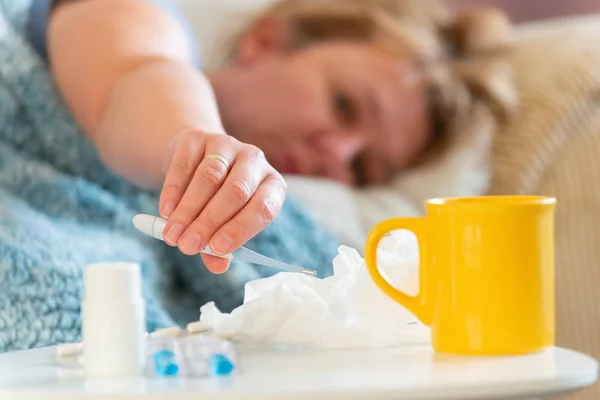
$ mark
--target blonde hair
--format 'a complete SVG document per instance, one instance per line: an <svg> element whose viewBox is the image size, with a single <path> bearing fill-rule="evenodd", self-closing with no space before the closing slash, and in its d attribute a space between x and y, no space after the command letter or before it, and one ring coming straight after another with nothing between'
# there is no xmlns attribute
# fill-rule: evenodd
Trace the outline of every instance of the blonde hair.
<svg viewBox="0 0 600 400"><path fill-rule="evenodd" d="M502 62L500 57L511 41L511 23L503 13L493 8L480 8L455 16L440 2L433 0L284 0L276 3L263 14L263 18L270 16L284 21L286 43L290 50L299 49L324 40L369 41L400 58L407 58L419 64L423 79L431 91L431 106L437 140L433 140L429 149L420 161L439 153L436 149L447 149L454 138L480 134L492 135L497 129L500 122L509 116L517 101L510 68Z"/></svg>

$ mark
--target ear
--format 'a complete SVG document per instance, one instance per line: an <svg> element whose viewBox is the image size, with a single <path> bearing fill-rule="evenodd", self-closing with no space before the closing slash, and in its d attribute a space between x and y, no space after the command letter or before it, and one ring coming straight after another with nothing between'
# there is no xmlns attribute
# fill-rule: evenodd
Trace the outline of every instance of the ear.
<svg viewBox="0 0 600 400"><path fill-rule="evenodd" d="M237 61L243 64L251 64L264 58L283 53L287 47L288 35L284 27L284 22L279 19L270 17L260 19L246 34L241 37L236 50L236 57Z"/></svg>

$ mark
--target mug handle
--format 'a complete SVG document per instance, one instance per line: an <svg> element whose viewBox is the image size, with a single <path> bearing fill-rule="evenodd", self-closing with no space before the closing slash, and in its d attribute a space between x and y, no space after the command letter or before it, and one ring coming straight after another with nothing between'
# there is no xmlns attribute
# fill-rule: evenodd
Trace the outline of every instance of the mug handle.
<svg viewBox="0 0 600 400"><path fill-rule="evenodd" d="M402 305L410 311L423 323L427 325L431 324L431 317L430 306L427 300L426 285L426 281L428 273L427 268L426 247L426 233L427 223L426 218L394 218L382 222L376 225L370 232L367 239L365 251L365 256L367 268L375 284L385 293L394 300ZM420 287L419 294L415 297L410 296L392 286L381 274L377 265L377 250L379 243L384 236L391 231L400 229L409 230L415 234L419 243L419 285Z"/></svg>

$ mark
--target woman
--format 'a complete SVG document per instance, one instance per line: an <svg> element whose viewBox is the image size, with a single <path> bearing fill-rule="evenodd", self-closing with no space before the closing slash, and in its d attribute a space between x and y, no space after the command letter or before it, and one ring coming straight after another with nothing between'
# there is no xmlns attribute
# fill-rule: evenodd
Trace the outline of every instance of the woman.
<svg viewBox="0 0 600 400"><path fill-rule="evenodd" d="M30 15L30 40L47 62L60 93L80 126L93 142L107 167L123 178L141 187L162 188L159 210L168 221L164 240L188 255L195 255L208 244L216 254L226 254L241 246L275 219L284 201L286 189L281 173L321 176L352 184L379 183L412 164L434 156L438 145L479 118L492 123L505 112L509 103L497 78L504 75L489 52L505 44L509 25L503 15L491 9L454 19L439 4L414 0L378 0L283 1L269 10L239 38L230 64L217 71L203 75L191 36L183 21L164 0L33 0ZM217 274L229 268L225 259L201 255L208 269Z"/></svg>

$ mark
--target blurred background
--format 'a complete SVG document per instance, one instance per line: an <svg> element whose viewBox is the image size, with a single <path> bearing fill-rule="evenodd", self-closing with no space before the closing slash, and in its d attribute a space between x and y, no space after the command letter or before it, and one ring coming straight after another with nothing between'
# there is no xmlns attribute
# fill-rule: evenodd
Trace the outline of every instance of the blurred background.
<svg viewBox="0 0 600 400"><path fill-rule="evenodd" d="M492 5L500 8L510 15L511 19L516 22L520 22L532 20L555 18L580 15L600 12L600 2L596 0L574 0L570 1L560 0L528 0L524 1L514 0L449 0L449 3L454 5L458 10L481 5Z"/></svg>

